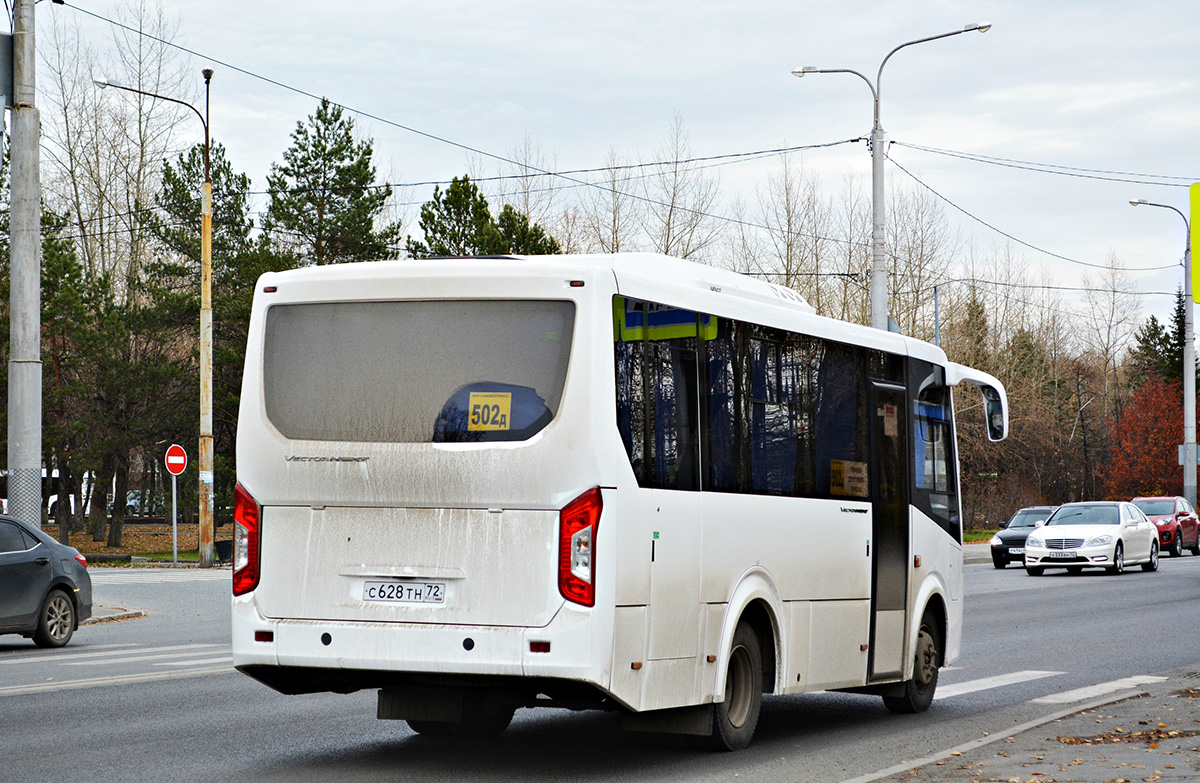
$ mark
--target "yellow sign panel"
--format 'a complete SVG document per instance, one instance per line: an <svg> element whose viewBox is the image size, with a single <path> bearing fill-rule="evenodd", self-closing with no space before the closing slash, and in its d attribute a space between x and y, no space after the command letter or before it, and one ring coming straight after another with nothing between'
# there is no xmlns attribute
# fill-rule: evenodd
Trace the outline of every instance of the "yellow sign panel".
<svg viewBox="0 0 1200 783"><path fill-rule="evenodd" d="M468 431L486 431L509 430L511 417L511 393L494 393L472 392L469 398L469 410Z"/></svg>
<svg viewBox="0 0 1200 783"><path fill-rule="evenodd" d="M1189 222L1191 235L1189 249L1200 244L1200 183L1193 183L1190 187L1190 218ZM1200 273L1197 268L1197 264L1193 262L1191 266L1191 288L1193 301L1200 303Z"/></svg>
<svg viewBox="0 0 1200 783"><path fill-rule="evenodd" d="M867 464L863 462L836 460L831 460L830 494L852 497L868 497L869 490Z"/></svg>

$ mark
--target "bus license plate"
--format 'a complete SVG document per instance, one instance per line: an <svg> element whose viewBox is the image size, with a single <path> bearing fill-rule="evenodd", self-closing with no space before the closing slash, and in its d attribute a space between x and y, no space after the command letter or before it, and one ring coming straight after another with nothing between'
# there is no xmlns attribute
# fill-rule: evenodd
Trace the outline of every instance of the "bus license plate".
<svg viewBox="0 0 1200 783"><path fill-rule="evenodd" d="M389 582L369 581L364 583L363 596L364 601L378 601L411 604L441 604L445 603L446 589L445 582Z"/></svg>

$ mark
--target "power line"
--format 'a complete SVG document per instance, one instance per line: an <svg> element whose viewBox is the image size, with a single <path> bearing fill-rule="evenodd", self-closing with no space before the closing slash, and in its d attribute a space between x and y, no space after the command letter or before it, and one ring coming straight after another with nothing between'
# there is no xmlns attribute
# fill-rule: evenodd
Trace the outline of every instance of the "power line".
<svg viewBox="0 0 1200 783"><path fill-rule="evenodd" d="M892 144L926 152L992 165L1031 171L1090 179L1174 187L1186 187L1200 178L1149 174L1068 166L1056 164L1045 164L937 148L893 140ZM1179 180L1179 183L1155 181L1157 180Z"/></svg>
<svg viewBox="0 0 1200 783"><path fill-rule="evenodd" d="M1109 269L1108 265L1082 261L1064 256L1034 245L1018 238L971 213L948 198L914 175L892 157L887 155L889 161L918 184L962 214L1012 241L1037 252L1071 263L1092 268ZM1128 271L1134 272L1157 271L1175 268L1179 264L1173 264L1164 266L1150 267L1124 268Z"/></svg>

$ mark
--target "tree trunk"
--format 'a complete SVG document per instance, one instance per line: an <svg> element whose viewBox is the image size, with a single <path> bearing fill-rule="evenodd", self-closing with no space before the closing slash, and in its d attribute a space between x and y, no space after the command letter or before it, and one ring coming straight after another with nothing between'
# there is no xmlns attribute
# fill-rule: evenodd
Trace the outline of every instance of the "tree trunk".
<svg viewBox="0 0 1200 783"><path fill-rule="evenodd" d="M127 510L128 484L129 472L127 455L117 458L112 517L108 533L107 547L118 548L122 546L123 532L123 525Z"/></svg>
<svg viewBox="0 0 1200 783"><path fill-rule="evenodd" d="M105 457L100 471L93 475L97 478L93 485L91 495L90 513L91 517L89 524L91 528L93 542L105 541L107 525L107 509L108 491L113 475L112 463L111 458Z"/></svg>

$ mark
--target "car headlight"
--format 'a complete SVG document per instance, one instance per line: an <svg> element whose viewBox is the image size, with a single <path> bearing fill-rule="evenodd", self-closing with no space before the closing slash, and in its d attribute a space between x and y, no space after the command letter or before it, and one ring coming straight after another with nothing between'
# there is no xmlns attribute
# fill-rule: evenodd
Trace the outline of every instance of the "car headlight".
<svg viewBox="0 0 1200 783"><path fill-rule="evenodd" d="M1002 542L999 536L993 536L989 542L991 546L1001 546Z"/></svg>
<svg viewBox="0 0 1200 783"><path fill-rule="evenodd" d="M1040 548L1044 546L1043 541L1040 537L1034 536L1030 536L1026 541L1026 546Z"/></svg>
<svg viewBox="0 0 1200 783"><path fill-rule="evenodd" d="M1111 544L1113 540L1113 535L1103 535L1097 536L1088 541L1087 546L1102 546Z"/></svg>

